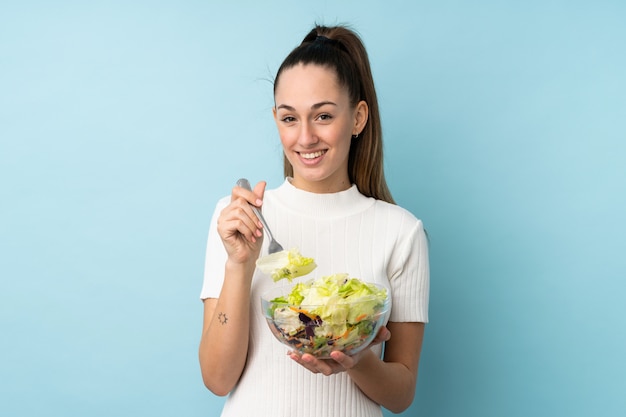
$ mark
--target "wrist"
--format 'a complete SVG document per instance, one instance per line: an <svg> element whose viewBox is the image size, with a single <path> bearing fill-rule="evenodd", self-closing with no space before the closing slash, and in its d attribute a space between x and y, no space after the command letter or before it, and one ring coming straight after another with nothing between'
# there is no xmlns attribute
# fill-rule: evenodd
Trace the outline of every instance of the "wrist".
<svg viewBox="0 0 626 417"><path fill-rule="evenodd" d="M231 275L238 276L242 276L251 278L253 274L256 267L256 263L254 260L250 261L241 262L235 261L229 258L225 264L225 271L227 276Z"/></svg>
<svg viewBox="0 0 626 417"><path fill-rule="evenodd" d="M351 368L346 371L350 374L356 374L367 373L372 367L375 363L382 360L370 349L366 349L366 350L362 352L356 364Z"/></svg>

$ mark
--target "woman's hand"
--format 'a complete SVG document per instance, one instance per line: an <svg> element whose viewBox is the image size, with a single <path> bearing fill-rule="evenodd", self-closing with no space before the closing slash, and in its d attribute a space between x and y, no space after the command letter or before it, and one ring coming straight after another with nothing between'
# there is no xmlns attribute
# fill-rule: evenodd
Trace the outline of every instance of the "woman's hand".
<svg viewBox="0 0 626 417"><path fill-rule="evenodd" d="M339 351L335 351L330 353L331 359L319 359L310 354L303 354L293 351L289 352L290 358L314 373L320 373L326 376L346 371L355 367L364 355L370 353L371 347L384 342L390 339L391 335L390 331L383 325L374 339L368 347L354 355L349 356Z"/></svg>
<svg viewBox="0 0 626 417"><path fill-rule="evenodd" d="M236 185L232 191L230 204L222 210L217 222L217 229L228 255L230 261L239 264L249 263L256 260L260 252L262 241L262 226L259 220L254 213L250 205L260 208L265 189L266 183L262 181L256 184L252 192Z"/></svg>

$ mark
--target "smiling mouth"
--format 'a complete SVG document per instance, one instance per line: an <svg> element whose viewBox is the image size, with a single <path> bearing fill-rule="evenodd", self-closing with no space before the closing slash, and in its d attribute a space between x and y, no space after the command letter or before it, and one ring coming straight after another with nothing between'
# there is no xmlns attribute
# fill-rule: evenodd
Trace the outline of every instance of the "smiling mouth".
<svg viewBox="0 0 626 417"><path fill-rule="evenodd" d="M302 153L304 152L299 153L302 158L307 159L314 159L319 157L323 155L328 151L326 150L321 150L319 151L318 151L310 153Z"/></svg>

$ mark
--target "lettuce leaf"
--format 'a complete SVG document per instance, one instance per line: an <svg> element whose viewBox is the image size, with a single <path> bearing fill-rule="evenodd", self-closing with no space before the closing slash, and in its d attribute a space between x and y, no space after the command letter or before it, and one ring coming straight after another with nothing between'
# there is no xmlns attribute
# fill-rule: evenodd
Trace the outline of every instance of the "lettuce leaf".
<svg viewBox="0 0 626 417"><path fill-rule="evenodd" d="M345 329L345 322L355 324L364 318L369 318L377 312L385 302L387 295L386 289L377 287L355 278L349 278L348 274L341 273L322 277L307 283L297 283L288 295L274 301L287 301L290 305L315 306L310 312L321 317L324 323L324 333L340 334L342 329L333 327L338 326Z"/></svg>
<svg viewBox="0 0 626 417"><path fill-rule="evenodd" d="M292 248L294 249L281 251L261 257L256 262L256 266L264 273L271 276L274 282L285 279L291 282L294 278L306 275L313 271L317 266L313 258L309 258L302 256L296 248Z"/></svg>

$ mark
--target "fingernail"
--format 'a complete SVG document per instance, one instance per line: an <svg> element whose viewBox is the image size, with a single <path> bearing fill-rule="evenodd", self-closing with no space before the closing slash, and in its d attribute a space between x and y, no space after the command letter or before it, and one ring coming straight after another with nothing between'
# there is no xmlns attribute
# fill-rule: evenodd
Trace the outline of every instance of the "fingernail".
<svg viewBox="0 0 626 417"><path fill-rule="evenodd" d="M261 199L257 199L255 203L257 206L261 206L263 202L262 201Z"/></svg>

